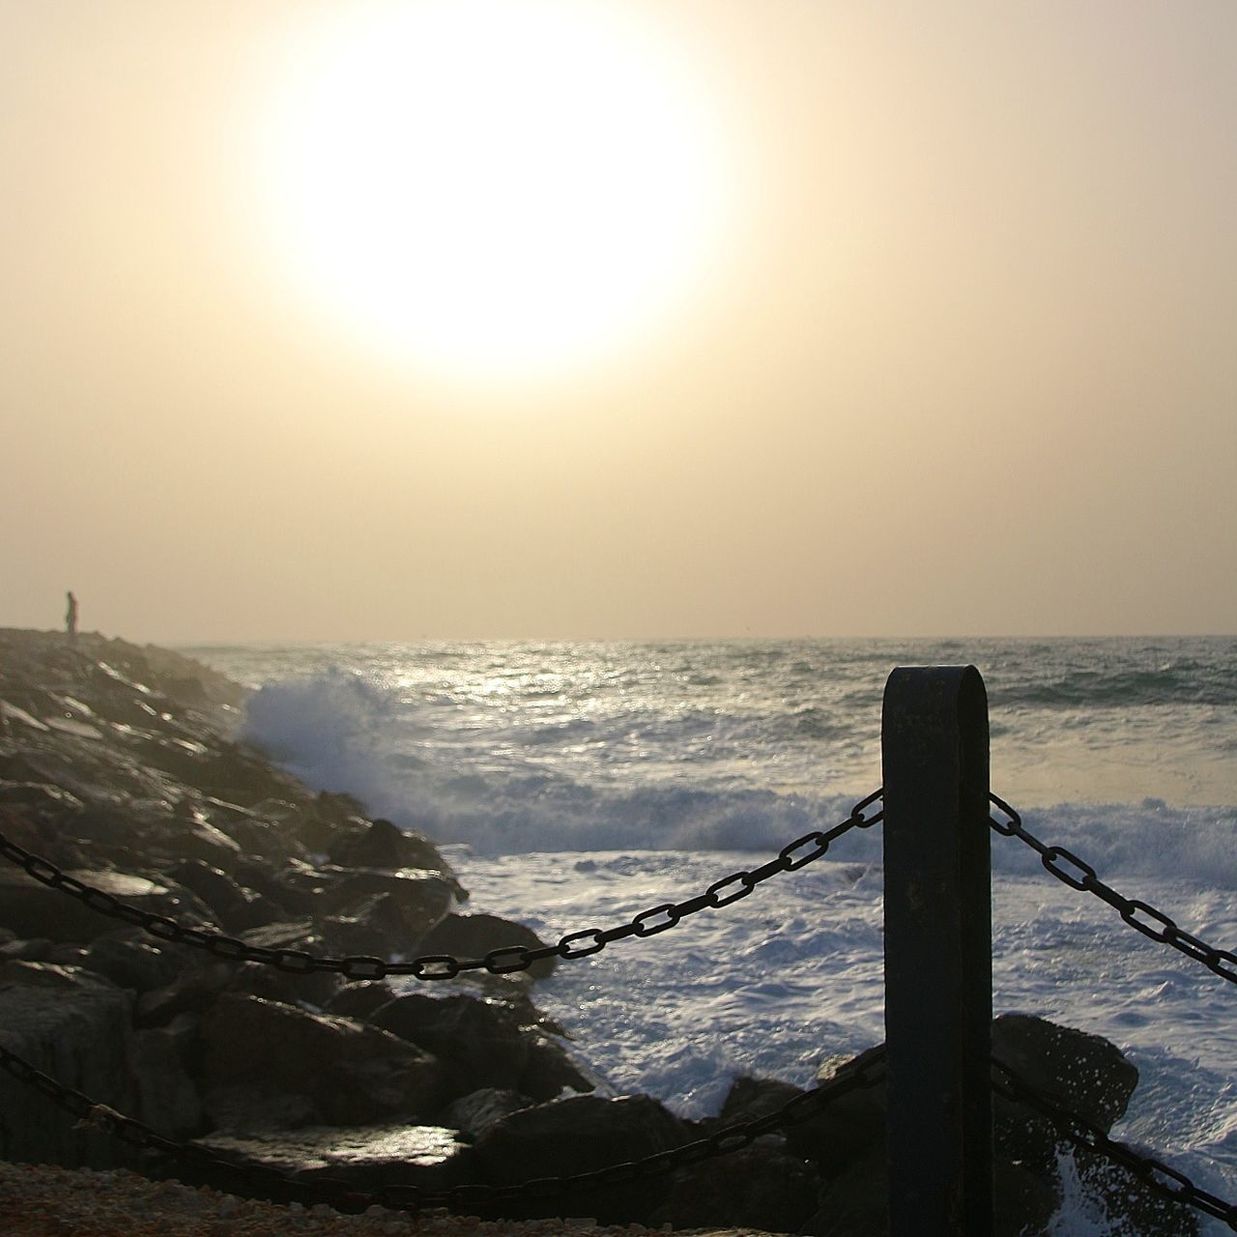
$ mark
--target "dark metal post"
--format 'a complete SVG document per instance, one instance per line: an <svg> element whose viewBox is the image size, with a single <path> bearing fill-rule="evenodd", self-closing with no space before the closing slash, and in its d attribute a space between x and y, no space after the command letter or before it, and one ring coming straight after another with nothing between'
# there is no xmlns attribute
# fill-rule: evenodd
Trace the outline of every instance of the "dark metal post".
<svg viewBox="0 0 1237 1237"><path fill-rule="evenodd" d="M891 1237L970 1237L991 1232L993 1212L990 1068L991 978L991 905L988 809L989 771L987 699L982 678L974 666L894 669L886 683L882 719L885 963L890 1225Z"/></svg>

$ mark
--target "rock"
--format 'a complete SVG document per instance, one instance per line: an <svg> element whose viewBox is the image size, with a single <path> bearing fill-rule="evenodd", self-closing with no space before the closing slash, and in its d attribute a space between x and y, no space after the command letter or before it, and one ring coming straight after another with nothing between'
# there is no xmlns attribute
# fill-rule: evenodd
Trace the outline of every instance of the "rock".
<svg viewBox="0 0 1237 1237"><path fill-rule="evenodd" d="M170 984L182 967L178 960L153 943L153 939L137 930L127 928L95 938L83 953L82 964L86 969L104 976L120 987L142 993Z"/></svg>
<svg viewBox="0 0 1237 1237"><path fill-rule="evenodd" d="M992 1051L994 1056L1050 1101L1078 1114L1107 1131L1123 1114L1139 1079L1136 1068L1107 1040L1027 1015L1009 1014L995 1018L992 1027ZM1025 1162L1055 1176L1058 1135L1051 1123L1030 1108L996 1095L993 1103L995 1148L1010 1159Z"/></svg>
<svg viewBox="0 0 1237 1237"><path fill-rule="evenodd" d="M561 1043L552 1037L529 1028L525 1032L529 1039L529 1056L527 1065L519 1081L519 1090L537 1099L558 1097L565 1092L587 1093L595 1090L597 1084L575 1065Z"/></svg>
<svg viewBox="0 0 1237 1237"><path fill-rule="evenodd" d="M318 1107L310 1097L300 1092L283 1090L275 1086L249 1082L242 1084L232 1083L205 1086L202 1096L203 1108L210 1127L215 1131L242 1134L258 1131L289 1130L311 1125L322 1120Z"/></svg>
<svg viewBox="0 0 1237 1237"><path fill-rule="evenodd" d="M788 1151L782 1138L766 1137L749 1146L720 1157L677 1169L669 1179L664 1200L649 1216L648 1226L750 1228L766 1232L798 1232L805 1220L816 1210L819 1180L811 1165Z"/></svg>
<svg viewBox="0 0 1237 1237"><path fill-rule="evenodd" d="M361 981L347 983L323 1005L323 1012L354 1018L366 1022L375 1011L395 998L395 993L385 981Z"/></svg>
<svg viewBox="0 0 1237 1237"><path fill-rule="evenodd" d="M469 996L450 996L439 998L414 993L397 997L371 1014L370 1022L436 1055L448 1070L449 1091L457 1097L481 1087L518 1089L529 1057L529 1045L512 1015L500 1007ZM553 1096L534 1097L547 1100Z"/></svg>
<svg viewBox="0 0 1237 1237"><path fill-rule="evenodd" d="M164 986L141 993L138 997L134 1012L135 1025L142 1028L164 1026L183 1014L202 1015L233 980L235 972L234 964L220 961L204 962L196 961L178 971L172 981Z"/></svg>
<svg viewBox="0 0 1237 1237"><path fill-rule="evenodd" d="M220 869L201 858L188 858L169 865L166 870L169 876L198 896L213 914L215 922L226 932L230 934L254 928L273 921L282 911L252 890L246 889Z"/></svg>
<svg viewBox="0 0 1237 1237"><path fill-rule="evenodd" d="M804 1221L799 1231L812 1237L886 1237L889 1231L888 1210L888 1160L883 1148L873 1148L842 1166L827 1182L821 1193L819 1208Z"/></svg>
<svg viewBox="0 0 1237 1237"><path fill-rule="evenodd" d="M267 862L252 858L239 859L232 867L230 874L240 885L253 890L284 910L284 914L277 916L278 921L312 916L318 909L317 898L323 883L322 879L310 865L293 857L276 867Z"/></svg>
<svg viewBox="0 0 1237 1237"><path fill-rule="evenodd" d="M203 1107L196 1088L186 1071L176 1031L165 1028L138 1031L135 1035L132 1066L137 1088L137 1115L140 1120L168 1138L183 1140L201 1132L203 1123Z"/></svg>
<svg viewBox="0 0 1237 1237"><path fill-rule="evenodd" d="M882 1148L872 1148L827 1182L822 1192L819 1207L804 1223L800 1231L813 1237L889 1237L887 1159ZM994 1165L994 1214L990 1237L1031 1237L1045 1232L1060 1203L1059 1193L1043 1177L1022 1166L998 1160Z"/></svg>
<svg viewBox="0 0 1237 1237"><path fill-rule="evenodd" d="M339 975L329 972L317 971L306 974L288 972L265 964L247 962L233 965L233 976L227 987L228 992L252 995L294 1006L311 1006L322 1010L342 988L343 982Z"/></svg>
<svg viewBox="0 0 1237 1237"><path fill-rule="evenodd" d="M324 1121L344 1125L364 1124L399 1114L414 1119L430 1114L440 1105L443 1093L442 1068L433 1056L385 1031L346 1018L316 1014L253 996L226 992L203 1018L204 1076L212 1085L252 1081L311 1097Z"/></svg>
<svg viewBox="0 0 1237 1237"><path fill-rule="evenodd" d="M343 981L339 975L328 971L317 970L305 973L288 972L266 964L256 963L242 963L235 967L234 988L279 1000L294 1003L302 1000L321 1006L331 999L342 987ZM325 953L328 946L309 919L272 923L240 933L239 938L247 944L265 949Z"/></svg>
<svg viewBox="0 0 1237 1237"><path fill-rule="evenodd" d="M452 873L449 865L431 841L421 833L401 830L389 820L379 818L367 823L363 822L340 829L328 842L326 853L331 863L346 868L368 868L392 871L403 869L426 869L441 873Z"/></svg>
<svg viewBox="0 0 1237 1237"><path fill-rule="evenodd" d="M61 1084L82 1091L96 1101L124 1111L132 1111L134 1096L128 1065L131 1047L130 998L108 980L81 970L40 963L9 962L0 967L0 1045ZM129 1149L107 1134L78 1126L75 1118L53 1104L39 1092L0 1071L0 1157L10 1160L54 1163L106 1168L135 1162Z"/></svg>
<svg viewBox="0 0 1237 1237"><path fill-rule="evenodd" d="M456 900L452 884L439 874L426 872L388 873L373 871L347 873L340 869L327 869L315 875L316 894L313 908L329 937L328 924L355 925L350 931L360 939L367 933L373 944L350 952L388 954L393 951L408 954L448 912ZM345 931L337 926L337 936Z"/></svg>
<svg viewBox="0 0 1237 1237"><path fill-rule="evenodd" d="M529 927L487 914L449 914L419 941L416 951L418 955L448 955L460 958L483 957L495 949L513 946L540 948L546 944ZM533 963L527 972L534 978L542 978L552 973L557 960L552 956Z"/></svg>
<svg viewBox="0 0 1237 1237"><path fill-rule="evenodd" d="M992 1054L1048 1099L1090 1120L1107 1132L1123 1116L1138 1081L1138 1071L1113 1044L1101 1037L1058 1025L1041 1018L1020 1014L1005 1014L992 1021Z"/></svg>
<svg viewBox="0 0 1237 1237"><path fill-rule="evenodd" d="M680 1145L686 1138L685 1126L657 1101L640 1095L609 1099L586 1095L518 1110L484 1131L474 1144L483 1180L498 1184L511 1184L538 1177L580 1173L642 1158ZM664 1181L651 1179L602 1188L578 1189L561 1198L523 1201L504 1213L514 1216L588 1215L604 1224L643 1223L664 1201L667 1187Z"/></svg>
<svg viewBox="0 0 1237 1237"><path fill-rule="evenodd" d="M535 1102L532 1098L511 1090L490 1088L483 1088L454 1100L439 1117L443 1124L459 1131L467 1140L474 1141L484 1133L514 1112L532 1106Z"/></svg>
<svg viewBox="0 0 1237 1237"><path fill-rule="evenodd" d="M332 1127L310 1126L294 1130L257 1131L244 1135L215 1134L197 1141L203 1146L244 1166L267 1168L309 1182L320 1176L346 1181L359 1190L375 1190L387 1185L402 1185L441 1190L474 1180L471 1149L459 1140L454 1130L424 1125L380 1124L340 1130Z"/></svg>
<svg viewBox="0 0 1237 1237"><path fill-rule="evenodd" d="M512 1011L499 1004L460 994L439 998L414 993L399 997L372 1013L371 1022L435 1054L447 1066L449 1091L458 1097L483 1086L513 1090L538 1100L554 1099L566 1088L591 1091L594 1086L577 1071L563 1051L538 1032L521 1027Z"/></svg>
<svg viewBox="0 0 1237 1237"><path fill-rule="evenodd" d="M6 867L0 870L0 923L23 938L44 937L57 941L85 943L116 929L117 920L94 911L78 899L39 883L18 870ZM114 871L78 869L66 874L125 903L155 914L172 917L188 924L209 923L209 911L194 895L170 881L158 882L139 876Z"/></svg>
<svg viewBox="0 0 1237 1237"><path fill-rule="evenodd" d="M804 1120L787 1128L786 1137L792 1149L817 1163L825 1173L831 1173L831 1166L850 1159L861 1157L872 1149L884 1153L886 1130L886 1085L881 1081L870 1087L860 1088L836 1099ZM851 1059L837 1056L824 1062L817 1072L817 1083L827 1082L849 1068L861 1065L880 1052L881 1048L871 1048Z"/></svg>

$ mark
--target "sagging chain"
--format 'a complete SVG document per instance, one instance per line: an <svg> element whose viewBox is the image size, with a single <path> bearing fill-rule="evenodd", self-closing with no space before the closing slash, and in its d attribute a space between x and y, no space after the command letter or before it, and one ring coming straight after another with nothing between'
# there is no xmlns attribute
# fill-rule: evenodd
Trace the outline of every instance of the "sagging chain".
<svg viewBox="0 0 1237 1237"><path fill-rule="evenodd" d="M1007 1065L993 1056L993 1087L999 1094L1033 1108L1050 1121L1070 1144L1093 1151L1126 1168L1163 1196L1191 1206L1226 1223L1230 1229L1237 1232L1237 1203L1230 1203L1198 1187L1182 1172L1151 1156L1141 1155L1126 1145L1113 1140L1103 1129L1079 1114L1055 1104L1036 1090Z"/></svg>
<svg viewBox="0 0 1237 1237"><path fill-rule="evenodd" d="M882 797L881 788L857 802L846 819L826 831L812 831L784 846L775 858L752 870L739 870L713 883L703 892L676 903L664 903L644 910L627 923L605 929L591 928L565 934L556 944L537 947L514 945L497 948L478 958L459 959L450 955L428 955L401 962L364 955L332 956L291 949L262 948L211 929L186 926L174 919L130 905L69 875L48 860L21 847L0 833L0 854L39 882L75 898L101 915L136 926L160 940L198 948L226 960L258 963L291 973L334 972L351 981L383 979L388 976L407 976L426 981L453 979L464 971L483 970L498 976L526 970L537 961L549 958L569 960L594 955L614 940L657 935L702 910L723 908L749 895L762 882L781 873L795 871L822 857L836 839L856 828L868 828L883 819L882 809L865 816L865 811Z"/></svg>
<svg viewBox="0 0 1237 1237"><path fill-rule="evenodd" d="M870 1088L884 1080L886 1071L883 1047L844 1067L829 1080L797 1095L777 1109L761 1117L722 1126L706 1136L640 1159L576 1174L538 1177L515 1185L464 1184L437 1191L410 1185L385 1186L375 1191L360 1191L344 1179L323 1177L305 1181L262 1166L240 1164L200 1144L172 1141L135 1119L56 1081L0 1045L0 1067L20 1082L31 1087L82 1122L108 1132L130 1146L163 1154L192 1168L204 1178L231 1183L220 1187L237 1194L236 1185L289 1202L325 1203L341 1210L359 1211L373 1205L409 1212L441 1206L468 1214L473 1207L488 1210L523 1199L556 1197L580 1190L610 1186L662 1176L681 1167L740 1150L766 1134L803 1122L852 1091Z"/></svg>
<svg viewBox="0 0 1237 1237"><path fill-rule="evenodd" d="M1237 983L1237 953L1213 947L1180 927L1166 914L1142 900L1126 898L1099 878L1094 868L1064 847L1045 844L1025 829L1017 811L995 794L989 794L989 799L1007 818L1004 822L990 816L990 826L999 834L1018 838L1039 854L1044 868L1063 883L1077 890L1090 892L1118 911L1123 921L1153 941L1169 945L1230 982Z"/></svg>

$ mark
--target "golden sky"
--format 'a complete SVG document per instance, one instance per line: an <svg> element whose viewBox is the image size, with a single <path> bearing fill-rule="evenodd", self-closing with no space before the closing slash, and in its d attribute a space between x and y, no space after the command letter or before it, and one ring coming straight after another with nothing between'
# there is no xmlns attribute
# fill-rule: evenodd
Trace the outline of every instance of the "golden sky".
<svg viewBox="0 0 1237 1237"><path fill-rule="evenodd" d="M453 638L1185 633L1237 631L1237 6L1230 0L1055 0L882 3L782 0L211 0L0 0L0 625L55 627L74 588L84 628L162 642Z"/></svg>

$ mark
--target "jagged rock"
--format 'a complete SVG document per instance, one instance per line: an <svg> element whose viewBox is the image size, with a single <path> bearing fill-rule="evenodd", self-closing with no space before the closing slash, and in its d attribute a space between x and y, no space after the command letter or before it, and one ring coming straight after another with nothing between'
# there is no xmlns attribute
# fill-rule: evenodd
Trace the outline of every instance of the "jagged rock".
<svg viewBox="0 0 1237 1237"><path fill-rule="evenodd" d="M386 1185L408 1185L437 1191L474 1180L471 1149L459 1140L454 1131L437 1126L386 1124L341 1129L310 1126L293 1130L256 1131L245 1135L217 1134L198 1140L199 1144L244 1166L268 1168L309 1182L320 1176L346 1181L359 1190L374 1190Z"/></svg>
<svg viewBox="0 0 1237 1237"><path fill-rule="evenodd" d="M530 1054L528 1044L513 1016L502 1008L468 996L432 997L414 993L400 996L370 1014L370 1022L436 1055L447 1069L450 1092L458 1096L481 1087L518 1088Z"/></svg>
<svg viewBox="0 0 1237 1237"><path fill-rule="evenodd" d="M54 785L39 781L0 779L0 805L6 808L21 808L21 817L35 822L50 819L63 820L65 816L81 812L84 808L82 801L73 794Z"/></svg>
<svg viewBox="0 0 1237 1237"><path fill-rule="evenodd" d="M417 953L421 955L449 955L461 958L483 956L496 949L511 946L541 948L546 944L527 926L486 914L449 914L418 943ZM542 978L552 973L557 961L553 956L534 962L527 972L534 978Z"/></svg>
<svg viewBox="0 0 1237 1237"><path fill-rule="evenodd" d="M56 944L46 938L36 938L29 940L13 938L0 947L0 961L19 961L44 962L51 961L51 956Z"/></svg>
<svg viewBox="0 0 1237 1237"><path fill-rule="evenodd" d="M341 977L329 971L313 971L306 973L287 972L265 964L245 963L235 967L234 987L283 1001L294 1002L303 1000L321 1006L333 997L343 984ZM322 953L327 951L326 943L309 919L272 923L242 932L239 939L250 945L267 949Z"/></svg>
<svg viewBox="0 0 1237 1237"><path fill-rule="evenodd" d="M1124 1113L1139 1079L1137 1070L1110 1041L1029 1015L1006 1014L995 1019L992 1026L992 1051L995 1058L1005 1064L1045 1098L1089 1120L1107 1132ZM1044 1169L1055 1171L1055 1149L1059 1138L1052 1124L1033 1110L997 1095L993 1103L995 1147L1011 1158L1026 1161Z"/></svg>
<svg viewBox="0 0 1237 1237"><path fill-rule="evenodd" d="M41 963L9 962L0 967L0 1045L61 1083L122 1111L131 1111L134 1096L128 1066L130 1047L130 998L108 980L84 971ZM0 1071L0 1157L10 1160L110 1167L134 1162L126 1146L103 1133L79 1126L74 1117L49 1102L42 1094Z"/></svg>
<svg viewBox="0 0 1237 1237"><path fill-rule="evenodd" d="M887 1237L889 1229L888 1214L888 1161L883 1149L872 1149L839 1167L822 1190L818 1209L803 1222L799 1231L811 1237Z"/></svg>
<svg viewBox="0 0 1237 1237"><path fill-rule="evenodd" d="M227 987L228 992L252 995L294 1006L311 1006L322 1010L341 989L344 982L339 976L330 972L317 971L306 974L288 972L263 964L247 962L233 965L233 975Z"/></svg>
<svg viewBox="0 0 1237 1237"><path fill-rule="evenodd" d="M536 1102L530 1097L508 1089L484 1088L472 1092L453 1101L442 1113L440 1119L443 1124L458 1130L466 1138L473 1141L514 1112L531 1106Z"/></svg>
<svg viewBox="0 0 1237 1237"><path fill-rule="evenodd" d="M203 1019L204 1075L213 1084L255 1081L311 1096L325 1121L343 1125L363 1124L398 1114L414 1118L432 1113L440 1104L443 1095L442 1068L433 1056L387 1032L347 1018L312 1013L254 996L229 993L222 995Z"/></svg>
<svg viewBox="0 0 1237 1237"><path fill-rule="evenodd" d="M164 1028L137 1031L135 1035L132 1066L137 1089L137 1118L166 1137L180 1140L198 1134L202 1130L203 1108L196 1088L186 1071L176 1031Z"/></svg>
<svg viewBox="0 0 1237 1237"><path fill-rule="evenodd" d="M483 1179L496 1184L512 1184L532 1178L585 1172L667 1151L686 1140L685 1126L660 1104L646 1095L612 1099L584 1096L518 1110L483 1132L474 1145ZM577 1190L562 1199L523 1202L510 1210L512 1216L559 1215L586 1215L608 1224L644 1222L665 1201L666 1181L652 1179L611 1187Z"/></svg>
<svg viewBox="0 0 1237 1237"><path fill-rule="evenodd" d="M174 859L182 857L191 860L199 860L221 869L229 868L243 854L241 845L227 833L210 822L202 811L186 799L182 799L174 813L165 821L162 835L153 840L153 849Z"/></svg>
<svg viewBox="0 0 1237 1237"><path fill-rule="evenodd" d="M201 1015L232 982L235 974L234 964L220 961L201 962L196 960L176 973L175 978L164 986L141 993L138 997L134 1012L134 1025L144 1028L164 1026L183 1013Z"/></svg>
<svg viewBox="0 0 1237 1237"><path fill-rule="evenodd" d="M803 1224L799 1231L811 1237L888 1237L888 1160L882 1148L872 1148L844 1167L823 1188L819 1207ZM1035 1237L1044 1233L1060 1202L1059 1194L1045 1178L1022 1166L998 1159L994 1165L994 1214L990 1237Z"/></svg>
<svg viewBox="0 0 1237 1237"><path fill-rule="evenodd" d="M181 885L189 889L199 897L213 914L217 923L227 932L232 933L251 929L273 921L283 910L252 890L246 889L220 869L201 858L188 858L172 864L166 869L169 875Z"/></svg>
<svg viewBox="0 0 1237 1237"><path fill-rule="evenodd" d="M323 1005L323 1012L367 1021L374 1011L394 999L395 993L386 981L361 981L347 983Z"/></svg>
<svg viewBox="0 0 1237 1237"><path fill-rule="evenodd" d="M202 1095L204 1114L213 1130L244 1135L254 1131L289 1130L311 1125L323 1119L316 1104L309 1096L297 1091L283 1090L273 1085L249 1082L205 1086Z"/></svg>
<svg viewBox="0 0 1237 1237"><path fill-rule="evenodd" d="M133 929L122 929L96 938L83 952L82 965L92 972L103 975L120 987L142 993L164 986L173 981L181 967L178 960L156 945L151 938Z"/></svg>
<svg viewBox="0 0 1237 1237"><path fill-rule="evenodd" d="M19 870L6 867L0 870L0 922L23 938L46 937L53 940L86 943L115 929L118 922L93 910L77 899L35 881ZM189 924L209 923L208 909L191 893L171 881L157 882L144 877L114 871L77 869L66 874L86 885L97 889L141 910L172 917Z"/></svg>
<svg viewBox="0 0 1237 1237"><path fill-rule="evenodd" d="M392 873L370 870L351 872L333 867L317 871L312 879L315 896L312 912L317 916L372 920L373 929L385 942L384 948L407 953L450 911L456 896L455 883L436 872L425 871ZM386 940L386 934L394 934L394 940Z"/></svg>
<svg viewBox="0 0 1237 1237"><path fill-rule="evenodd" d="M582 1091L592 1091L593 1085L577 1071L563 1051L538 1032L522 1027L511 1010L501 1005L462 994L437 998L414 993L399 997L372 1013L371 1022L435 1054L448 1069L448 1085L454 1095L462 1095L483 1086L514 1090L540 1101L555 1098L566 1088Z"/></svg>
<svg viewBox="0 0 1237 1237"><path fill-rule="evenodd" d="M433 843L419 832L401 830L389 820L378 818L367 824L362 822L339 829L327 844L326 853L331 863L342 867L382 869L393 871L403 869L424 869L450 874L450 867Z"/></svg>
<svg viewBox="0 0 1237 1237"><path fill-rule="evenodd" d="M749 1227L768 1232L795 1232L816 1209L819 1179L811 1165L789 1152L782 1138L768 1137L724 1156L680 1168L670 1178L664 1201L649 1214L648 1226L670 1225L675 1228L714 1226L721 1228Z"/></svg>
<svg viewBox="0 0 1237 1237"><path fill-rule="evenodd" d="M60 822L80 818L81 813L78 807L66 804L63 817L50 808L45 815L38 808L0 804L0 830L11 842L64 868L89 866L85 853L72 837L62 834ZM77 803L76 797L65 793L64 798ZM18 783L22 786L39 787L38 783ZM50 802L58 801L53 797Z"/></svg>
<svg viewBox="0 0 1237 1237"><path fill-rule="evenodd" d="M239 884L255 891L269 900L274 906L283 908L284 912L278 919L285 920L312 916L318 909L317 899L324 882L312 866L292 856L277 867L257 859L247 858L237 861L229 872Z"/></svg>
<svg viewBox="0 0 1237 1237"><path fill-rule="evenodd" d="M786 1134L789 1145L798 1153L813 1160L826 1172L834 1165L877 1148L883 1155L886 1124L886 1098L884 1082L879 1082L871 1087L859 1088L833 1100L822 1110L788 1128ZM872 1047L853 1058L835 1057L826 1060L817 1071L817 1084L829 1081L848 1069L861 1066L882 1050Z"/></svg>
<svg viewBox="0 0 1237 1237"><path fill-rule="evenodd" d="M319 921L324 940L332 954L372 956L386 958L396 952L405 952L408 936L405 919L394 895L380 894L369 897L352 907L348 913L328 916Z"/></svg>

